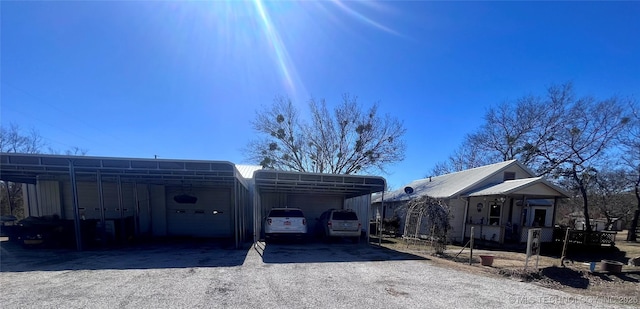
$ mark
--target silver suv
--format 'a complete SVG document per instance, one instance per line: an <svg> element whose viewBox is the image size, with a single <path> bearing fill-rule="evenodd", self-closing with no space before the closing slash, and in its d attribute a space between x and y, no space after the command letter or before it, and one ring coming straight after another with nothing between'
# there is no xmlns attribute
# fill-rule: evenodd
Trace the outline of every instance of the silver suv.
<svg viewBox="0 0 640 309"><path fill-rule="evenodd" d="M303 212L297 208L272 208L265 220L265 240L267 241L279 237L295 237L300 239L304 238L307 232L307 223Z"/></svg>
<svg viewBox="0 0 640 309"><path fill-rule="evenodd" d="M361 234L361 224L355 212L351 210L343 210L331 209L323 213L319 219L320 223L324 230L324 236L329 237L344 237L352 239L355 243L359 241Z"/></svg>

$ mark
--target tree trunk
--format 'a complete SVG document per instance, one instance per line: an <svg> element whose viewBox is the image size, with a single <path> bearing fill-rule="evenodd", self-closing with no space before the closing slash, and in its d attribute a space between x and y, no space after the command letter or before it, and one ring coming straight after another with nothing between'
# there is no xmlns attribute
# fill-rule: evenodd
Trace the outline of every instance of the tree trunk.
<svg viewBox="0 0 640 309"><path fill-rule="evenodd" d="M584 182L579 176L575 165L574 164L572 171L572 175L574 179L574 180L578 185L578 187L583 198L583 211L585 223L585 229L588 233L592 232L592 229L590 223L590 219L588 209L588 201L587 190L585 186Z"/></svg>
<svg viewBox="0 0 640 309"><path fill-rule="evenodd" d="M635 210L632 222L630 227L628 231L627 240L628 241L637 241L637 231L638 223L640 215L640 174L636 183L635 188L635 194L636 196L638 209Z"/></svg>
<svg viewBox="0 0 640 309"><path fill-rule="evenodd" d="M586 189L581 185L580 184L580 189L583 199L583 210L585 222L585 227L587 232L592 232L592 229L590 223L590 218L588 210L588 201Z"/></svg>
<svg viewBox="0 0 640 309"><path fill-rule="evenodd" d="M12 196L9 184L9 182L5 181L3 183L6 190L7 198L7 202L9 207L10 215L14 215L14 209L13 196Z"/></svg>
<svg viewBox="0 0 640 309"><path fill-rule="evenodd" d="M628 231L627 240L628 241L637 241L637 227L640 215L640 210L635 210L633 219L631 223L631 225Z"/></svg>

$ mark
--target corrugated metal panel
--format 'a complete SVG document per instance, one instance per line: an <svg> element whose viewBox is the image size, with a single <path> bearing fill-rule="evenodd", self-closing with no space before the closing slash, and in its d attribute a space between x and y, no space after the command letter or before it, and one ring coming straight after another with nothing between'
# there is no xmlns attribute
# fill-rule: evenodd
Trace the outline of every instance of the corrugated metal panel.
<svg viewBox="0 0 640 309"><path fill-rule="evenodd" d="M151 234L151 218L150 201L149 194L148 185L142 184L137 185L138 194L136 195L138 196L139 232L142 234Z"/></svg>
<svg viewBox="0 0 640 309"><path fill-rule="evenodd" d="M38 204L39 210L37 213L38 216L55 215L61 216L61 218L65 218L65 214L62 207L62 196L60 188L60 184L58 181L40 180L37 182L38 190Z"/></svg>
<svg viewBox="0 0 640 309"><path fill-rule="evenodd" d="M347 197L354 197L381 191L385 188L385 181L383 177L350 175L332 174L305 173L286 171L281 171L264 169L255 172L254 179L258 190L263 193L268 192L281 192L291 194L307 194L314 195L318 194L329 195L339 195Z"/></svg>
<svg viewBox="0 0 640 309"><path fill-rule="evenodd" d="M218 188L214 189L208 188L196 188L190 189L187 193L198 198L196 204L180 204L174 201L173 196L185 194L184 188L168 187L166 191L167 215L167 230L169 235L176 236L215 237L233 237L233 209L231 203L231 189Z"/></svg>
<svg viewBox="0 0 640 309"><path fill-rule="evenodd" d="M346 199L344 209L351 209L355 211L361 224L362 229L365 230L369 227L369 216L371 205L371 195L363 195L363 196Z"/></svg>
<svg viewBox="0 0 640 309"><path fill-rule="evenodd" d="M78 204L80 208L80 214L81 218L88 219L100 219L100 209L99 196L98 192L97 183L79 182L77 183L78 191ZM70 201L69 206L74 207Z"/></svg>
<svg viewBox="0 0 640 309"><path fill-rule="evenodd" d="M166 200L165 186L159 185L149 185L149 193L151 208L151 216L152 226L151 228L153 236L167 236L167 213Z"/></svg>
<svg viewBox="0 0 640 309"><path fill-rule="evenodd" d="M262 166L256 165L242 165L236 164L235 166L238 171L243 178L248 179L252 179L253 177L253 173L258 170L262 170Z"/></svg>
<svg viewBox="0 0 640 309"><path fill-rule="evenodd" d="M121 207L118 193L118 183L106 182L103 185L105 216L106 220L121 218L121 208L123 208L123 212L122 217L132 217L135 213L134 184L130 183L122 183L122 205ZM78 203L80 210L80 215L87 219L100 219L100 208L98 186L96 182L77 182L78 194ZM67 181L63 183L63 201L65 212L65 218L69 219L73 219L73 201L72 196L71 183Z"/></svg>
<svg viewBox="0 0 640 309"><path fill-rule="evenodd" d="M261 207L260 212L261 216L260 220L262 220L266 217L268 213L271 208L280 208L288 206L287 199L287 194L283 193L263 193L259 195L260 199L260 203Z"/></svg>
<svg viewBox="0 0 640 309"><path fill-rule="evenodd" d="M37 198L37 189L36 185L32 184L22 183L23 201L24 217L35 216L39 216L39 208Z"/></svg>
<svg viewBox="0 0 640 309"><path fill-rule="evenodd" d="M288 207L300 208L304 213L307 220L308 228L308 233L314 233L316 230L316 226L317 220L323 212L329 209L342 209L344 200L342 196L322 195L305 194L303 195L288 195Z"/></svg>

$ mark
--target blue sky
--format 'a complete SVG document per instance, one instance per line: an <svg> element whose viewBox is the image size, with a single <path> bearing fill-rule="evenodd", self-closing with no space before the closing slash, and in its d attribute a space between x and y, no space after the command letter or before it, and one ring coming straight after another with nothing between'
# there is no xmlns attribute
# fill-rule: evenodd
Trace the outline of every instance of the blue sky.
<svg viewBox="0 0 640 309"><path fill-rule="evenodd" d="M86 149L91 156L225 160L245 164L241 150L254 135L250 125L256 109L280 95L289 96L304 110L310 97L327 99L330 104L338 102L344 92L357 96L363 104L378 102L382 111L405 121L407 145L406 160L389 167L388 184L395 188L427 175L435 163L446 159L467 134L477 129L488 106L529 94L542 94L550 84L572 81L578 94L604 98L613 95L640 97L640 2L347 2L311 1L298 2L180 1L68 1L32 2L2 1L1 6L1 123L37 129L51 147L62 151L74 146Z"/></svg>

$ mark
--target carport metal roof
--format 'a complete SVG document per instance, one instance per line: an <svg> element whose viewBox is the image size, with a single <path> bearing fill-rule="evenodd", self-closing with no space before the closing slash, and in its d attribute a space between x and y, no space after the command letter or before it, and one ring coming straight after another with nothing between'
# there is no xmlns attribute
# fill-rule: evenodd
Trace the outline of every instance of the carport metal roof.
<svg viewBox="0 0 640 309"><path fill-rule="evenodd" d="M254 177L256 187L260 192L297 193L332 194L343 195L348 198L384 191L386 182L384 178L376 176L363 176L353 175L331 174L306 173L298 172L270 170L258 170L254 172Z"/></svg>
<svg viewBox="0 0 640 309"><path fill-rule="evenodd" d="M246 182L240 175L234 164L226 161L173 160L165 159L141 159L102 157L74 156L30 154L0 153L0 180L25 183L35 183L37 179L65 179L70 176L70 171L72 167L78 180L96 180L96 173L100 172L103 181L109 181L119 176L124 181L134 181L142 183L183 185L181 184L224 185L231 185L237 180L246 187Z"/></svg>

